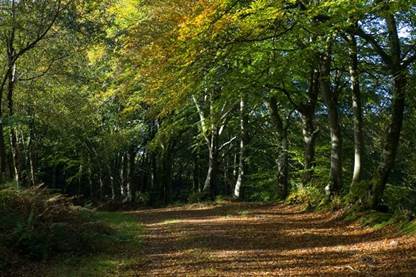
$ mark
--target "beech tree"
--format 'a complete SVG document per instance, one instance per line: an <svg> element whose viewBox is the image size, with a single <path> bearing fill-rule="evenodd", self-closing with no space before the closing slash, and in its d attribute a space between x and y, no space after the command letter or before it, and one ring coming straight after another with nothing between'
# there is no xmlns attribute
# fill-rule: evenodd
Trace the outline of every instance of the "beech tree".
<svg viewBox="0 0 416 277"><path fill-rule="evenodd" d="M3 1L1 6L0 167L3 181L14 180L20 187L44 183L49 187L99 202L110 202L115 205L130 203L161 205L177 201L195 201L222 196L243 200L269 201L308 191L318 191L322 200L344 199L363 208L385 209L391 192L401 188L414 189L414 166L416 159L412 150L415 70L415 5L409 1L265 1L261 0L143 1L134 0L104 1Z"/></svg>

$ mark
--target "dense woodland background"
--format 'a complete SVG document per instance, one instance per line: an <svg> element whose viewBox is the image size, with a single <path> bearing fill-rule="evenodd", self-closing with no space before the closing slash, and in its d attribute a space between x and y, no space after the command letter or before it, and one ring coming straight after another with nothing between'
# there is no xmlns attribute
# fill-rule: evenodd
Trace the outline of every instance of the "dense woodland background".
<svg viewBox="0 0 416 277"><path fill-rule="evenodd" d="M2 0L0 4L0 102L0 171L3 182L22 188L42 184L61 193L78 196L80 202L117 203L160 206L170 203L213 199L220 196L252 201L272 201L290 196L293 201L306 196L316 200L312 205L330 201L359 204L362 208L415 210L416 196L415 108L416 6L413 1L354 0L309 1L227 0L162 1L130 0L110 1L45 0L33 1Z"/></svg>

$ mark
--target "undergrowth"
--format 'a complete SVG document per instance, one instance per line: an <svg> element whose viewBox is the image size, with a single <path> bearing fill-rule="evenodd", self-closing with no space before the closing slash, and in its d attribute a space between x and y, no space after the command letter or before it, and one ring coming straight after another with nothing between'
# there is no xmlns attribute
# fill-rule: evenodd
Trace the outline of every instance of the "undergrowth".
<svg viewBox="0 0 416 277"><path fill-rule="evenodd" d="M409 234L416 234L416 228L415 203L408 198L406 193L400 193L406 188L399 188L391 186L387 187L383 200L389 212L382 212L366 209L362 207L361 202L352 203L351 198L351 194L333 197L332 199L325 198L325 192L314 186L308 187L302 187L295 190L290 194L286 201L290 204L300 204L305 205L305 210L342 210L344 220L358 222L360 225L377 229L383 228L389 226L395 226L400 233Z"/></svg>
<svg viewBox="0 0 416 277"><path fill-rule="evenodd" d="M311 186L309 187L301 187L291 192L286 201L290 204L304 204L306 205L306 209L315 209L322 205L323 201L322 199L323 199L322 195L324 194L323 190L321 190L315 187Z"/></svg>
<svg viewBox="0 0 416 277"><path fill-rule="evenodd" d="M50 261L49 263L45 265L42 271L42 275L46 277L53 277L58 276L62 277L83 276L119 276L121 275L134 276L134 265L139 265L145 262L145 257L140 256L141 239L143 230L141 225L137 221L135 217L125 213L115 212L96 212L95 217L110 226L115 232L110 244L108 244L104 250L98 253L91 253L87 255L78 256L70 255L66 255Z"/></svg>
<svg viewBox="0 0 416 277"><path fill-rule="evenodd" d="M0 189L0 272L7 274L12 274L21 270L23 266L32 265L36 266L54 259L58 256L70 260L74 258L111 252L123 242L134 241L138 226L137 221L133 226L131 217L117 213L96 213L91 210L72 205L72 199L63 195L50 193L46 188L38 187L22 190L9 187Z"/></svg>

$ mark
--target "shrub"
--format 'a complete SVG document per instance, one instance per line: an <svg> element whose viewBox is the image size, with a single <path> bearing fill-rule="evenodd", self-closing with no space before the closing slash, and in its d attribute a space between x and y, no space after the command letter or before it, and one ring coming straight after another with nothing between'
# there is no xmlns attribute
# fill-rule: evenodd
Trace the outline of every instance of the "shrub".
<svg viewBox="0 0 416 277"><path fill-rule="evenodd" d="M337 195L337 196L332 197L331 201L327 204L329 204L329 208L333 211L336 211L342 209L344 206L344 202L342 197Z"/></svg>
<svg viewBox="0 0 416 277"><path fill-rule="evenodd" d="M198 203L203 201L207 199L207 195L208 196L206 192L192 192L188 197L188 202L191 203Z"/></svg>
<svg viewBox="0 0 416 277"><path fill-rule="evenodd" d="M416 211L416 191L410 188L406 187L387 185L386 189L384 193L383 199L385 203L390 209L395 211L398 210L411 210Z"/></svg>
<svg viewBox="0 0 416 277"><path fill-rule="evenodd" d="M368 208L370 200L370 196L369 192L372 185L373 180L365 180L367 181L362 181L355 184L354 185L350 190L348 194L346 195L344 200L346 204L350 206L352 209L356 210L360 210Z"/></svg>
<svg viewBox="0 0 416 277"><path fill-rule="evenodd" d="M307 204L308 207L311 208L317 207L325 197L322 197L325 195L323 191L313 186L310 186L306 187L301 187L291 192L286 201L290 204Z"/></svg>
<svg viewBox="0 0 416 277"><path fill-rule="evenodd" d="M413 220L413 221L406 223L402 226L402 233L404 234L408 234L415 235L416 233L416 220Z"/></svg>
<svg viewBox="0 0 416 277"><path fill-rule="evenodd" d="M0 268L16 263L16 258L20 259L25 258L33 260L42 260L59 253L84 254L104 249L106 240L111 240L112 229L95 218L93 211L74 206L71 198L58 194L52 194L42 187L36 187L24 190L19 190L11 188L5 188L0 190L0 243L0 251L6 254L1 253ZM15 253L17 257L10 254Z"/></svg>
<svg viewBox="0 0 416 277"><path fill-rule="evenodd" d="M148 193L138 192L137 192L134 199L134 202L139 205L143 206L147 206L149 203L150 198Z"/></svg>
<svg viewBox="0 0 416 277"><path fill-rule="evenodd" d="M278 194L276 182L276 175L274 171L266 171L264 172L248 175L245 184L242 188L241 192L242 200L258 202L271 202L276 201L281 199L280 195Z"/></svg>

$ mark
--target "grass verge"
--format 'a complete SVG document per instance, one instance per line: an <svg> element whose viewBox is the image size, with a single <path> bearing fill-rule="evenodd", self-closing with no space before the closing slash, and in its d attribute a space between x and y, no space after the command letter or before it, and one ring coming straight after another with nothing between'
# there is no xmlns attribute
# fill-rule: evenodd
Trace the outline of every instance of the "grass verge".
<svg viewBox="0 0 416 277"><path fill-rule="evenodd" d="M134 216L119 212L97 212L94 216L99 220L113 228L116 232L106 241L106 245L103 251L93 254L80 256L66 255L56 257L45 262L40 265L33 265L28 270L34 272L38 272L39 276L52 277L58 276L63 277L72 277L117 276L131 276L134 271L135 266L140 266L141 262L140 250L143 228ZM37 267L37 271L32 269Z"/></svg>

